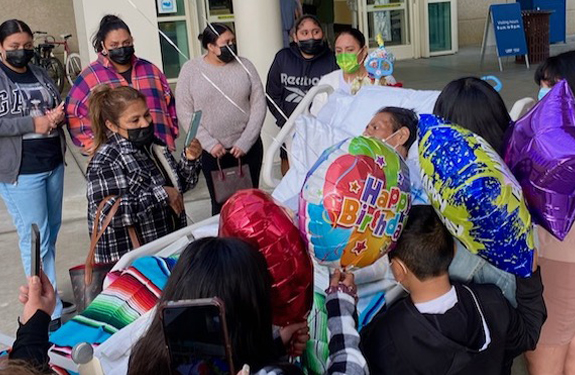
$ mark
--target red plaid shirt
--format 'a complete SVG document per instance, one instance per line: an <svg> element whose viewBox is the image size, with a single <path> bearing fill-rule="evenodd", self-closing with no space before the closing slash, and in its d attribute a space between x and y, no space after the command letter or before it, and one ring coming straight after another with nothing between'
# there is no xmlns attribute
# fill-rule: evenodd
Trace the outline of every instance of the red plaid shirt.
<svg viewBox="0 0 575 375"><path fill-rule="evenodd" d="M107 84L113 87L130 85L116 70L107 58L100 54L97 60L89 65L77 78L66 99L66 110L68 121L68 128L72 139L75 145L86 149L91 147L93 142L93 135L89 113L89 105L88 101L91 90L99 84ZM175 150L175 140L179 134L176 112L175 100L165 76L154 64L140 58L134 57L132 61L132 86L140 91L146 96L148 105L155 127L155 135L165 143L171 151Z"/></svg>

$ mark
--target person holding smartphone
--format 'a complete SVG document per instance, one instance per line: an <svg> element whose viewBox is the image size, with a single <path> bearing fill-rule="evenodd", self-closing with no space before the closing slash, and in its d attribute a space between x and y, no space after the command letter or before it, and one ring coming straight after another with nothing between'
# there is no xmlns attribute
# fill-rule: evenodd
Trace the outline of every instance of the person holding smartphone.
<svg viewBox="0 0 575 375"><path fill-rule="evenodd" d="M87 167L88 226L91 234L99 206L106 198L111 197L101 211L101 215L104 219L111 211L114 204L120 199L118 210L97 244L95 255L96 263L114 263L123 255L137 246L130 234L129 226L134 229L140 244L146 244L166 235L187 225L182 193L196 186L200 167L201 145L195 138L183 152L179 162L175 160L163 142L155 137L153 118L143 93L131 87L125 86L113 88L106 85L100 85L94 89L90 98L92 127L94 131L94 154Z"/></svg>
<svg viewBox="0 0 575 375"><path fill-rule="evenodd" d="M33 46L33 34L29 26L21 20L11 19L0 24L0 194L11 216L18 233L21 256L25 274L31 276L31 224L36 223L40 229L42 266L53 287L57 289L55 263L56 241L61 224L63 192L65 140L62 128L65 117L59 92L45 70L29 63L34 55ZM57 304L52 316L54 320L54 327L58 326L63 306L57 295Z"/></svg>
<svg viewBox="0 0 575 375"><path fill-rule="evenodd" d="M22 313L19 318L19 326L15 341L10 351L8 365L0 367L0 374L25 374L27 369L30 374L45 373L52 373L49 366L49 358L48 351L51 346L49 339L48 330L50 322L50 316L56 307L57 295L46 275L41 270L39 275L34 275L28 278L28 284L19 288L19 301L24 305Z"/></svg>
<svg viewBox="0 0 575 375"><path fill-rule="evenodd" d="M228 366L247 374L265 375L270 374L303 374L301 369L288 363L285 355L300 356L309 338L307 322L291 325L280 329L275 339L272 323L271 294L271 279L264 256L255 248L240 239L207 237L194 241L183 251L168 280L149 328L132 350L128 370L128 375L171 375L171 366L178 367L170 358L183 352L170 353L164 335L164 324L170 324L162 320L163 312L170 301L193 300L217 297L225 311L225 325L231 349L231 362ZM330 342L330 366L327 373L339 375L359 375L368 374L366 362L359 350L359 338L353 318L357 299L353 276L336 271L332 277L327 299L328 325L331 333ZM185 320L180 330L191 330L190 324L202 325L204 321L192 322ZM290 348L290 352L286 353L286 347ZM190 336L190 340L199 338Z"/></svg>

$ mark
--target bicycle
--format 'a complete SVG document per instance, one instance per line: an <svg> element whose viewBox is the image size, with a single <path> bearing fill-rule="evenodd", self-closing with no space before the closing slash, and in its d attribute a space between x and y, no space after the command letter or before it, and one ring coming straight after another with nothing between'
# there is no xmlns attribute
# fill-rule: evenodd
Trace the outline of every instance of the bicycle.
<svg viewBox="0 0 575 375"><path fill-rule="evenodd" d="M76 53L71 53L70 48L67 40L72 37L72 34L61 34L62 41L56 41L54 37L42 31L35 31L34 35L45 35L44 39L44 43L39 44L36 48L36 64L43 67L48 71L61 93L64 87L64 75L71 86L73 84L82 69L80 55ZM64 65L54 56L53 49L60 44L64 47Z"/></svg>

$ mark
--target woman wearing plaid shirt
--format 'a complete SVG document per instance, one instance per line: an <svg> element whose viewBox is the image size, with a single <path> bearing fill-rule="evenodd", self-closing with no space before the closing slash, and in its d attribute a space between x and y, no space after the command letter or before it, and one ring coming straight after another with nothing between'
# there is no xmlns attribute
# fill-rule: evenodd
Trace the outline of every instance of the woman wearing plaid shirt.
<svg viewBox="0 0 575 375"><path fill-rule="evenodd" d="M102 19L98 30L93 39L93 47L98 53L97 60L84 69L73 85L66 100L66 110L68 121L69 132L75 145L82 148L85 154L92 154L94 145L94 135L89 112L90 106L88 102L90 93L94 87L100 84L107 84L113 87L124 86L132 86L144 94L150 113L155 125L155 135L165 143L171 151L175 151L175 140L179 134L176 112L175 101L166 78L159 68L147 61L134 56L134 50L133 39L129 28L126 23L116 16L106 15Z"/></svg>
<svg viewBox="0 0 575 375"><path fill-rule="evenodd" d="M136 231L140 243L144 244L155 240L185 226L186 222L182 193L196 185L200 168L201 145L196 139L184 150L178 164L165 146L154 135L154 123L144 95L133 88L124 86L114 88L104 85L96 87L90 98L91 121L94 134L94 152L87 169L88 224L91 233L98 207L105 198L113 197L103 206L99 228L117 199L121 199L119 209L97 244L95 261L99 263L116 262L121 256L134 248L130 238L128 228L133 227Z"/></svg>

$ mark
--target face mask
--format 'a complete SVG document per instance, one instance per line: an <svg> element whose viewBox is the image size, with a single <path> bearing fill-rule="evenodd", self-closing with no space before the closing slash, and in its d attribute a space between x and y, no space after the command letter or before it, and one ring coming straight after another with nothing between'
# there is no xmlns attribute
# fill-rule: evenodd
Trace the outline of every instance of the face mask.
<svg viewBox="0 0 575 375"><path fill-rule="evenodd" d="M383 142L386 143L393 148L393 149L397 151L397 144L396 146L392 146L389 144L389 140L390 140L398 134L401 128L399 129L389 136L387 138L383 139Z"/></svg>
<svg viewBox="0 0 575 375"><path fill-rule="evenodd" d="M538 100L541 101L546 94L550 91L551 91L551 88L547 87L541 87L538 94Z"/></svg>
<svg viewBox="0 0 575 375"><path fill-rule="evenodd" d="M394 275L393 281L398 285L408 294L410 294L410 291L400 282L395 279L395 277ZM404 270L405 274L407 274L407 269L403 264L398 262L399 266ZM392 260L389 264L390 269L394 261Z"/></svg>
<svg viewBox="0 0 575 375"><path fill-rule="evenodd" d="M4 53L5 57L5 61L14 67L18 68L22 68L26 66L34 56L34 49L19 49L17 50L6 50Z"/></svg>
<svg viewBox="0 0 575 375"><path fill-rule="evenodd" d="M133 45L131 46L127 46L113 49L108 51L108 55L110 59L118 64L125 65L130 64L135 51Z"/></svg>
<svg viewBox="0 0 575 375"><path fill-rule="evenodd" d="M127 139L133 144L138 147L145 147L149 146L153 143L154 139L154 125L152 121L149 126L142 128L126 129L128 134Z"/></svg>
<svg viewBox="0 0 575 375"><path fill-rule="evenodd" d="M315 56L323 51L325 47L324 41L321 39L315 39L311 38L313 39L302 40L298 42L298 45L301 51L306 54L313 55Z"/></svg>
<svg viewBox="0 0 575 375"><path fill-rule="evenodd" d="M222 46L220 48L220 55L217 56L219 60L225 63L229 63L235 59L234 54L238 55L237 54L237 47L235 43L230 45ZM233 55L232 53L233 50Z"/></svg>
<svg viewBox="0 0 575 375"><path fill-rule="evenodd" d="M354 53L341 53L336 56L338 66L342 69L344 73L354 73L359 70L361 65L358 61L358 54Z"/></svg>

